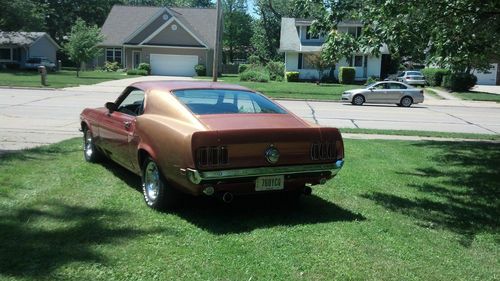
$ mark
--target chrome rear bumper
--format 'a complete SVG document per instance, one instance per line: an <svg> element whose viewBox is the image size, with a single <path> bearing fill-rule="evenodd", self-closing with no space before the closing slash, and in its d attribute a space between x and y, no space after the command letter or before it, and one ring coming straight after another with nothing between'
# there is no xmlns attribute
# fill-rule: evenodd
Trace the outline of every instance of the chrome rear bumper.
<svg viewBox="0 0 500 281"><path fill-rule="evenodd" d="M295 174L310 173L331 172L332 176L336 175L340 170L344 164L344 160L339 160L335 163L327 164L317 164L301 165L287 166L267 167L251 168L227 170L211 171L199 171L191 168L181 169L181 172L185 173L189 181L195 184L199 184L204 181L219 180L254 177L281 175Z"/></svg>

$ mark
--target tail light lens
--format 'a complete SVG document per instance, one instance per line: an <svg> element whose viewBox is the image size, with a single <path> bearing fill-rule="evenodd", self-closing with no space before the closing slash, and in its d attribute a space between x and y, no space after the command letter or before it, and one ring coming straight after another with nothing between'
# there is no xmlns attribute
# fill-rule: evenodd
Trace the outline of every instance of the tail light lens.
<svg viewBox="0 0 500 281"><path fill-rule="evenodd" d="M331 160L335 159L336 151L333 142L326 142L324 143L313 143L311 146L311 159L314 160Z"/></svg>
<svg viewBox="0 0 500 281"><path fill-rule="evenodd" d="M228 163L228 151L226 146L213 146L209 147L201 147L197 149L196 154L196 161L198 165L204 167L217 166L224 165Z"/></svg>

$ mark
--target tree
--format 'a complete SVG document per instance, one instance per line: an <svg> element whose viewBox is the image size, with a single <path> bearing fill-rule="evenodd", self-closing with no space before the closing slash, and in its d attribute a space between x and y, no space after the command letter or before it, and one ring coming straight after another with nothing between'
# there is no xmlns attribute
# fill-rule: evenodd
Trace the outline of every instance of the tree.
<svg viewBox="0 0 500 281"><path fill-rule="evenodd" d="M335 66L336 62L338 62L338 60L333 60L329 57L324 54L327 54L323 51L322 51L318 54L316 54L310 57L310 59L309 63L315 67L315 68L318 72L318 82L321 82L325 70L329 69Z"/></svg>
<svg viewBox="0 0 500 281"><path fill-rule="evenodd" d="M282 56L278 52L280 41L281 17L300 17L303 15L301 10L296 9L296 4L302 0L255 0L255 8L256 12L259 16L259 19L254 22L254 26L253 35L251 41L252 45L255 50L255 54L259 56L263 60L282 60Z"/></svg>
<svg viewBox="0 0 500 281"><path fill-rule="evenodd" d="M309 7L320 5L321 12L315 18L313 29L317 32L324 32L328 34L325 46L326 53L335 56L337 51L351 47L368 50L375 55L379 55L379 48L382 44L387 43L393 55L412 61L432 64L449 69L454 72L464 72L469 73L473 68L483 70L488 69L490 58L500 56L500 2L496 0L445 0L441 1L429 0L412 0L404 1L382 0L327 0L305 0L302 5L310 11ZM348 36L336 32L338 23L345 19L359 19L364 23L363 36L354 40L348 39Z"/></svg>
<svg viewBox="0 0 500 281"><path fill-rule="evenodd" d="M250 41L252 34L252 18L247 12L246 0L224 0L223 3L224 13L223 44L230 62L234 62L235 54L244 55L250 46Z"/></svg>
<svg viewBox="0 0 500 281"><path fill-rule="evenodd" d="M97 45L103 41L103 36L100 30L96 25L92 26L88 26L83 19L77 19L69 34L67 43L65 43L63 47L64 51L68 54L69 58L73 61L78 65L77 70L77 77L79 77L79 72L82 63L87 62L93 59L98 55L101 50Z"/></svg>
<svg viewBox="0 0 500 281"><path fill-rule="evenodd" d="M47 8L45 4L39 5L36 1L28 0L0 0L0 30L7 31L43 31L45 26L45 15Z"/></svg>

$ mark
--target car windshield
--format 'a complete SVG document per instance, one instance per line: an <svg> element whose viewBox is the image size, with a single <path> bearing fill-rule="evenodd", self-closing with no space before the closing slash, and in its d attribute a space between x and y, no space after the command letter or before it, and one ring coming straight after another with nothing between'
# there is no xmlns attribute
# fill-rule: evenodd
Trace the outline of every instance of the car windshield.
<svg viewBox="0 0 500 281"><path fill-rule="evenodd" d="M366 86L366 89L368 89L372 87L377 83L375 82L376 83L372 83Z"/></svg>
<svg viewBox="0 0 500 281"><path fill-rule="evenodd" d="M193 113L198 115L213 114L236 114L241 113L250 114L259 113L282 114L287 112L270 100L258 94L252 92L235 90L215 89L190 89L188 90L178 90L174 91L174 95L190 109Z"/></svg>
<svg viewBox="0 0 500 281"><path fill-rule="evenodd" d="M422 73L417 71L409 71L408 73L407 71L407 75L411 75L422 76Z"/></svg>

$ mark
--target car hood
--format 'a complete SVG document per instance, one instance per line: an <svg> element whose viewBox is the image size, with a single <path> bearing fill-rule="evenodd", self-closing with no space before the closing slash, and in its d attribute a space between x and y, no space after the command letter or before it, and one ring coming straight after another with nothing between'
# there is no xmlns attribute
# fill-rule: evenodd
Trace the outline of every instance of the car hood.
<svg viewBox="0 0 500 281"><path fill-rule="evenodd" d="M199 115L198 118L208 129L217 130L251 129L260 129L283 128L306 128L311 127L309 124L291 114L216 114L210 115Z"/></svg>

